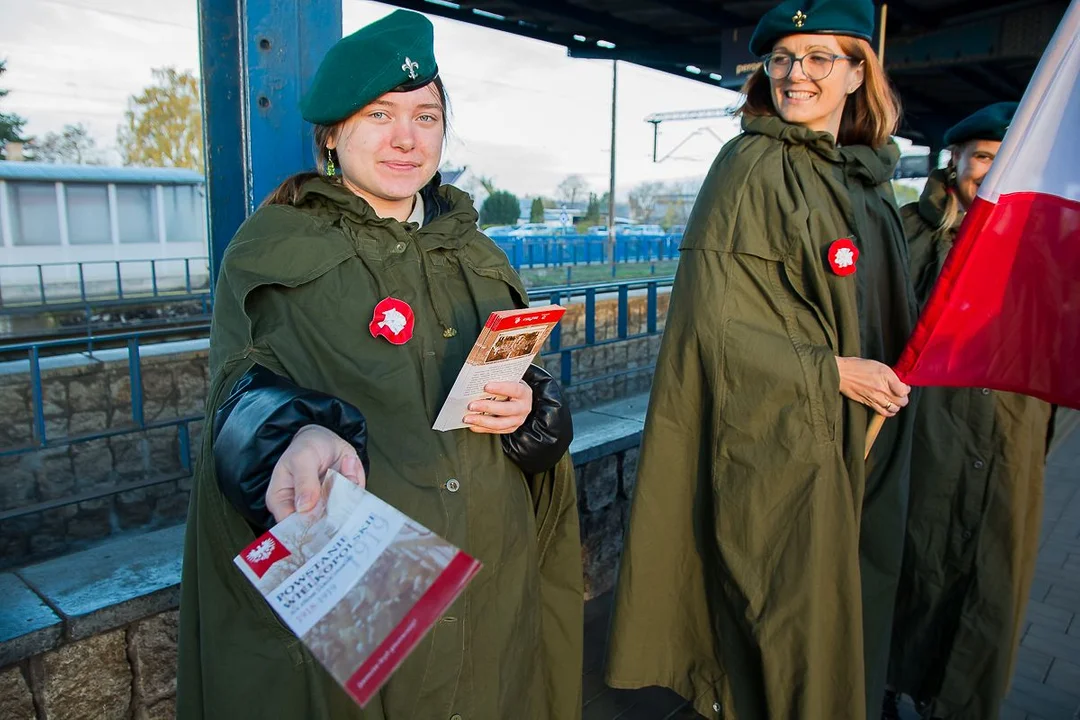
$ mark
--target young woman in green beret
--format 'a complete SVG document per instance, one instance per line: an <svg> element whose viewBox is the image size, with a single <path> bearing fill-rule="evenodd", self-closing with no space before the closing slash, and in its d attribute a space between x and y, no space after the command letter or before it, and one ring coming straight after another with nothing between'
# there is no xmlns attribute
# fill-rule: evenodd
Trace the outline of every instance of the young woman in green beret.
<svg viewBox="0 0 1080 720"><path fill-rule="evenodd" d="M560 720L580 715L582 578L575 485L568 454L573 427L555 381L538 367L530 368L525 383L491 384L486 389L506 400L473 403L466 430L435 432L430 427L490 312L528 305L526 293L502 252L476 228L477 214L467 194L440 183L438 172L446 126L446 96L434 57L432 24L421 15L400 10L339 41L326 55L300 108L314 126L319 170L288 179L241 227L225 254L216 293L211 346L208 421L197 463L184 559L181 606L178 712L180 718L319 718L377 720L500 720L506 718ZM479 574L366 707L361 710L286 629L231 559L274 522L315 505L323 472L333 467L484 563Z"/></svg>
<svg viewBox="0 0 1080 720"><path fill-rule="evenodd" d="M722 148L699 195L686 231L643 437L635 495L617 592L607 679L615 687L668 686L693 702L709 718L855 720L879 714L885 685L894 596L900 569L912 424L908 387L891 371L916 320L904 238L890 183L900 153L890 138L899 120L899 104L870 45L875 9L869 0L793 0L779 5L760 21L750 47L764 62L743 86L742 133ZM863 459L867 428L875 414L890 417L867 460Z"/></svg>
<svg viewBox="0 0 1080 720"><path fill-rule="evenodd" d="M1042 505L1045 444L1050 415L1049 404L1027 396L974 388L925 388L917 407L911 475L911 492L903 565L894 627L890 681L894 688L913 697L929 717L953 720L990 720L997 718L1009 685L1037 556ZM910 251L911 270L919 303L926 303L962 221L994 159L1016 107L1016 103L1001 103L982 109L950 129L944 137L952 155L946 168L933 171L918 202L901 208ZM883 718L898 718L895 692L887 697Z"/></svg>

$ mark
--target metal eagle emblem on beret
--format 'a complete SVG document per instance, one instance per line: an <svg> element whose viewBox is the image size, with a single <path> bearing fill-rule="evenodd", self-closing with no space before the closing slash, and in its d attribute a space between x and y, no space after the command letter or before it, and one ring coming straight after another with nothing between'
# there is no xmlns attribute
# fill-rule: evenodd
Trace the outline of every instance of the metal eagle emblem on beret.
<svg viewBox="0 0 1080 720"><path fill-rule="evenodd" d="M792 21L796 28L802 28L808 16L802 11L800 10L792 17Z"/></svg>
<svg viewBox="0 0 1080 720"><path fill-rule="evenodd" d="M417 72L419 69L419 64L408 57L406 57L401 69L409 74L410 79L414 80L418 77Z"/></svg>

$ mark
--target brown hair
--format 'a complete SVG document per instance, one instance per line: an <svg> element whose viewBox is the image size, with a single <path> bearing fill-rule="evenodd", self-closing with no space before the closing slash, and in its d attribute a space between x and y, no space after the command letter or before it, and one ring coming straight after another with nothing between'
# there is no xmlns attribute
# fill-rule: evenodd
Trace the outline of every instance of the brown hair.
<svg viewBox="0 0 1080 720"><path fill-rule="evenodd" d="M303 171L290 176L269 194L260 204L260 208L272 205L294 205L299 198L300 190L304 184L313 179L321 176L330 182L342 183L342 176L339 169L333 177L326 174L329 158L333 158L335 165L339 166L336 151L328 149L328 144L331 138L345 121L332 125L323 125L317 124L313 126L315 169ZM449 99L441 77L437 76L432 83L444 111L443 132L445 137L449 130L449 122L447 116L449 112Z"/></svg>
<svg viewBox="0 0 1080 720"><path fill-rule="evenodd" d="M876 149L884 146L898 127L901 115L901 104L887 77L881 64L869 43L861 39L845 36L836 36L842 52L864 63L864 82L845 102L837 143L843 145L866 145ZM777 116L769 80L762 63L745 82L741 91L747 98L735 113L753 116Z"/></svg>

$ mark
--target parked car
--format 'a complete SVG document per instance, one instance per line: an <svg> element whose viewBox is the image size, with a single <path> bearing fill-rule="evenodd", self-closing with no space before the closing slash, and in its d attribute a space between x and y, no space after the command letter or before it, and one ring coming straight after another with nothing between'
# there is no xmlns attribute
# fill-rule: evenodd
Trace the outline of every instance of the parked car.
<svg viewBox="0 0 1080 720"><path fill-rule="evenodd" d="M552 236L556 234L562 227L553 226L542 223L526 223L515 227L509 234L512 237Z"/></svg>
<svg viewBox="0 0 1080 720"><path fill-rule="evenodd" d="M640 224L636 225L632 225L617 229L617 234L621 235L636 236L658 236L666 234L662 227L655 224Z"/></svg>
<svg viewBox="0 0 1080 720"><path fill-rule="evenodd" d="M489 238L504 237L510 237L515 226L505 225L493 225L482 230Z"/></svg>

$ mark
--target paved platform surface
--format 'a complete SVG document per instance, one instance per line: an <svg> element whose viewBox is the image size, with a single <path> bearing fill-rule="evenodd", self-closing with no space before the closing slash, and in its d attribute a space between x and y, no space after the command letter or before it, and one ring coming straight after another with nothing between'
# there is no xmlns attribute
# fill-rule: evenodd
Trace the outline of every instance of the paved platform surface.
<svg viewBox="0 0 1080 720"><path fill-rule="evenodd" d="M1080 412L1066 410L1059 415L1056 437L1049 456L1045 479L1045 498L1041 546L1011 691L1002 708L1001 720L1080 720L1080 578ZM583 720L669 720L701 717L673 692L658 687L630 692L608 688L602 682L603 664L611 603L611 594L592 600L586 607ZM917 715L908 702L902 708L903 720L917 720Z"/></svg>

